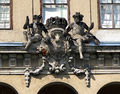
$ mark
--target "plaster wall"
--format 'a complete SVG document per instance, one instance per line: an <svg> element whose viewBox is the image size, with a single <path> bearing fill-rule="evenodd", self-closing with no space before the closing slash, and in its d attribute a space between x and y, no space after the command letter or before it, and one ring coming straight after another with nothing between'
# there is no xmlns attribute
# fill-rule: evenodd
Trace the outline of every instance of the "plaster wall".
<svg viewBox="0 0 120 94"><path fill-rule="evenodd" d="M1 75L0 78L0 82L3 82L8 84L12 86L16 89L19 94L37 94L41 88L50 83L55 82L62 82L66 83L74 88L78 93L79 94L97 94L97 93L101 87L102 88L105 85L112 82L120 82L120 76L113 74L109 74L111 75L94 75L91 80L91 87L89 88L86 87L86 84L84 79L76 77L77 76L71 75L62 75L58 76L48 75L40 75L39 77L35 78L32 77L30 87L28 88L26 87L25 82L24 75Z"/></svg>
<svg viewBox="0 0 120 94"><path fill-rule="evenodd" d="M23 27L23 26L25 22L26 16L29 16L31 22L32 16L32 0L12 0L13 2L13 18L12 16L13 22L13 30L0 30L0 42L21 42L19 41L24 42L25 40L25 39L23 35L23 30L24 32Z"/></svg>
<svg viewBox="0 0 120 94"><path fill-rule="evenodd" d="M12 0L13 2L13 18L12 16L13 20L13 30L0 30L0 42L25 42L25 39L23 35L23 30L24 32L23 26L25 22L26 16L29 16L30 20L30 24L32 21L32 0ZM84 15L84 20L89 26L90 24L90 19L89 15L90 17L89 1L90 0L70 0L70 18L72 23L73 21L72 15L76 13L74 12L82 12L80 13ZM34 5L33 10L34 8L34 14L38 14L36 15L40 14L40 0L33 0ZM84 3L84 7L83 5Z"/></svg>
<svg viewBox="0 0 120 94"><path fill-rule="evenodd" d="M70 22L72 23L74 21L72 16L76 13L74 12L79 12L84 15L84 21L89 27L91 22L94 22L94 28L91 32L101 41L118 42L120 41L120 31L119 29L115 30L117 29L110 29L112 30L106 29L98 29L99 18L98 5L98 0L70 0ZM30 24L32 21L32 15L33 13L36 14L40 14L40 0L33 0L34 2L33 1L34 8L33 6L34 11L32 12L32 0L13 0L13 30L0 30L0 42L24 42L26 41L23 35L23 30L24 32L23 25L24 25L26 16L29 16L30 20ZM91 8L91 10L89 9ZM91 4L91 7L90 6Z"/></svg>
<svg viewBox="0 0 120 94"><path fill-rule="evenodd" d="M77 77L73 75L64 75L58 76L46 75L42 75L37 78L33 78L32 76L30 87L28 89L25 84L25 80L24 75L1 75L0 78L0 82L3 82L9 84L15 88L18 92L20 94L37 94L38 91L44 86L49 83L54 82L64 82L70 85L78 91L78 94L97 94L98 90L105 85L111 82L120 82L120 77L118 74L114 74L104 75L100 74L102 75L94 75L91 80L91 87L89 88L86 87L86 84L85 79L82 79ZM23 37L23 32L24 30L22 29L25 22L26 15L27 16L29 16L30 20L31 23L32 21L32 0L13 0L13 30L0 30L0 42L25 42L24 35ZM74 12L79 12L84 15L84 22L86 22L89 27L90 23L90 22L94 22L95 26L93 30L92 31L100 40L104 41L108 40L111 41L116 38L117 38L116 41L120 41L119 36L120 30L118 30L114 32L114 30L110 30L113 32L108 31L109 30L104 31L102 30L98 30L98 11L97 0L91 0L91 11L92 19L90 19L90 0L70 0L70 18L72 23L73 21L72 15L76 13ZM38 0L34 0L34 14L40 14L40 1ZM109 36L108 37L108 32L109 32Z"/></svg>

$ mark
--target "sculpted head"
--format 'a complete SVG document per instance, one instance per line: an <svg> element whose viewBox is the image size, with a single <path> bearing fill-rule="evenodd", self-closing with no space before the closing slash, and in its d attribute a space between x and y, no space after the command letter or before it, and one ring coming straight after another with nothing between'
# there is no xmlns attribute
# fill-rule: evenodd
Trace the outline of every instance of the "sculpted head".
<svg viewBox="0 0 120 94"><path fill-rule="evenodd" d="M40 22L40 21L42 17L41 15L34 15L33 18L33 22L36 23Z"/></svg>
<svg viewBox="0 0 120 94"><path fill-rule="evenodd" d="M84 16L81 14L79 13L81 12L75 12L77 13L73 15L74 20L77 24L78 23L82 21Z"/></svg>

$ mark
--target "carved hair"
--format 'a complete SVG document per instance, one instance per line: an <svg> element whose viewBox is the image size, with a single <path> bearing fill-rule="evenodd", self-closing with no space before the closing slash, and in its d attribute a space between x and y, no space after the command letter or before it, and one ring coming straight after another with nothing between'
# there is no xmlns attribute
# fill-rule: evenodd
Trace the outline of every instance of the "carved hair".
<svg viewBox="0 0 120 94"><path fill-rule="evenodd" d="M75 12L77 13L73 15L73 18L79 17L81 18L85 17L81 14L79 13L81 12Z"/></svg>

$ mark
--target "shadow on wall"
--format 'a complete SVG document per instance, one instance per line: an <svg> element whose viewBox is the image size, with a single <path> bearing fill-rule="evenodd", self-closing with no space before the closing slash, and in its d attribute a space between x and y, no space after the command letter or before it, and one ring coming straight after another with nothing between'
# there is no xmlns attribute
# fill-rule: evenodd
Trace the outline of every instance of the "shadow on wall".
<svg viewBox="0 0 120 94"><path fill-rule="evenodd" d="M111 83L110 83L104 86L99 90L97 94L120 94L120 82L113 82Z"/></svg>
<svg viewBox="0 0 120 94"><path fill-rule="evenodd" d="M40 90L37 94L78 94L76 90L71 86L65 83L61 82L53 82L55 83L50 83L46 85L41 89Z"/></svg>
<svg viewBox="0 0 120 94"><path fill-rule="evenodd" d="M0 83L0 94L18 94L18 92L11 86L5 83L1 82Z"/></svg>

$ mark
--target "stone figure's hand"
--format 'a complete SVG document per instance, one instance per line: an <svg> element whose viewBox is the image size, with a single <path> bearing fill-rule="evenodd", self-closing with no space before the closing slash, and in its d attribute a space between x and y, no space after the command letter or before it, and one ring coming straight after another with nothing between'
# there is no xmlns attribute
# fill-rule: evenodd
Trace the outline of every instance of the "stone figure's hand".
<svg viewBox="0 0 120 94"><path fill-rule="evenodd" d="M24 24L29 25L29 17L27 15L26 19L26 23Z"/></svg>
<svg viewBox="0 0 120 94"><path fill-rule="evenodd" d="M93 29L94 25L94 23L92 22L89 29L91 29L89 30Z"/></svg>

